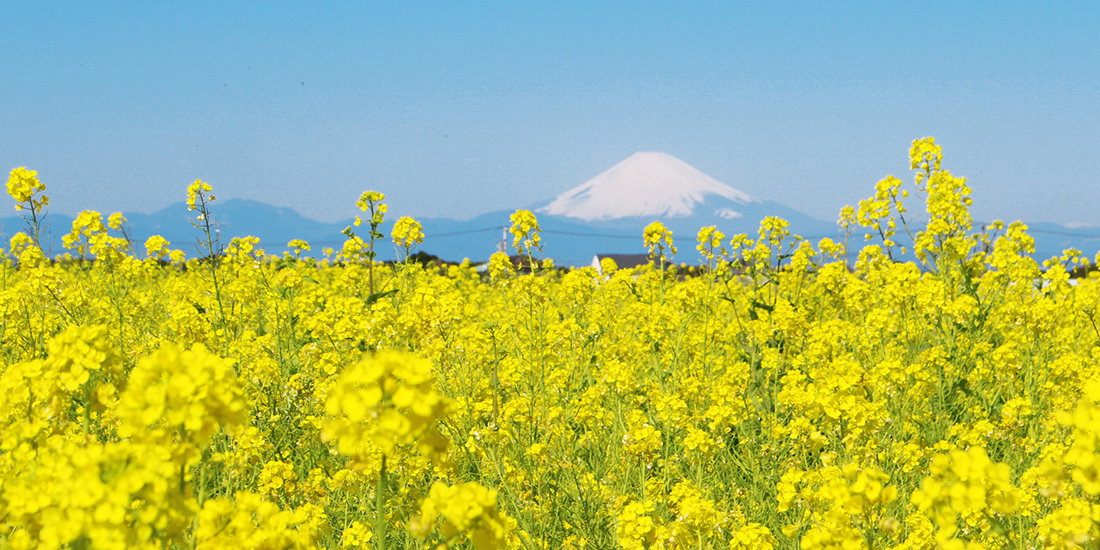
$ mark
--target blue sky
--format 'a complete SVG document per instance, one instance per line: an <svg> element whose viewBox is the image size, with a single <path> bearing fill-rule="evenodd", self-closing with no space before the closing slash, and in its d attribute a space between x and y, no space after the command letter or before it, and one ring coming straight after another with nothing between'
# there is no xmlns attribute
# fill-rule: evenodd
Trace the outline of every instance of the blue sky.
<svg viewBox="0 0 1100 550"><path fill-rule="evenodd" d="M153 211L183 200L186 185L198 177L211 183L220 196L257 199L327 221L350 217L359 192L373 188L387 193L394 215L466 218L485 212L529 206L582 183L637 151L664 151L755 197L774 200L825 220L871 193L875 182L890 173L908 179L907 149L914 137L935 136L945 149L945 168L970 179L978 219L1100 223L1100 3L818 2L717 3L593 2L511 3L55 2L0 2L5 29L0 38L0 168L31 167L48 186L55 211Z"/></svg>

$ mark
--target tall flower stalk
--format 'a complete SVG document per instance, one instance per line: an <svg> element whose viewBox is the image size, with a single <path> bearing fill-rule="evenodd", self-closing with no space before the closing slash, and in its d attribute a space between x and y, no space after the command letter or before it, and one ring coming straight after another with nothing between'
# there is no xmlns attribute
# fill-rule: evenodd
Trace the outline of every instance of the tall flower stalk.
<svg viewBox="0 0 1100 550"><path fill-rule="evenodd" d="M223 346L226 353L228 353L227 319L222 298L222 290L223 282L219 277L218 266L223 249L220 243L220 233L216 226L216 220L208 206L217 199L210 184L198 179L187 188L187 205L189 211L198 211L198 216L190 223L202 232L202 236L197 239L197 245L200 253L207 258L215 297L218 307L219 323L222 328Z"/></svg>

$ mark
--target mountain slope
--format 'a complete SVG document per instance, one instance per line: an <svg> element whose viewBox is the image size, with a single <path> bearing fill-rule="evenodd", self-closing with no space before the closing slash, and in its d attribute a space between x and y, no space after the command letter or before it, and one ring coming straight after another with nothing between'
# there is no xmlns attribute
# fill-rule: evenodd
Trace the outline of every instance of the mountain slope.
<svg viewBox="0 0 1100 550"><path fill-rule="evenodd" d="M574 218L588 222L635 217L655 217L664 218L689 216L696 212L696 206L712 196L726 199L737 205L754 202L750 196L718 181L671 155L653 152L638 152L587 182L560 195L543 208L539 209L541 213ZM722 215L731 218L740 215L735 209L722 210Z"/></svg>
<svg viewBox="0 0 1100 550"><path fill-rule="evenodd" d="M261 247L272 253L281 253L290 239L306 239L318 255L324 246L340 247L345 237L339 232L351 222L326 223L303 217L292 209L268 205L257 201L242 199L228 199L211 204L222 245L227 245L233 237L258 236L261 240ZM190 258L198 255L196 243L202 232L191 224L196 218L196 212L187 210L186 203L174 203L155 213L123 213L127 220L127 230L139 255L143 253L142 245L147 238L153 235L163 236L171 242L171 247L183 250ZM42 245L55 255L64 252L60 245L60 237L69 232L74 217L51 213L47 218L51 238ZM25 222L18 215L1 219L0 234L7 240L16 232L25 230Z"/></svg>

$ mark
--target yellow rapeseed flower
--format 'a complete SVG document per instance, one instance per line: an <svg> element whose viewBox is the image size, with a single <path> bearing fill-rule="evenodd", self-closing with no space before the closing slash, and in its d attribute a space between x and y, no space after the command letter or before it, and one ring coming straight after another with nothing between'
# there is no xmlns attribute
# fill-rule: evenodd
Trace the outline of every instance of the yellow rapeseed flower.
<svg viewBox="0 0 1100 550"><path fill-rule="evenodd" d="M27 206L31 207L36 213L49 204L49 197L42 195L36 198L37 194L45 191L46 187L38 178L37 171L29 170L23 166L11 170L7 184L7 193L16 201L15 210L21 210Z"/></svg>
<svg viewBox="0 0 1100 550"><path fill-rule="evenodd" d="M673 232L665 227L663 223L659 221L655 221L648 225L643 232L643 239L644 245L648 250L651 258L658 259L662 261L670 261L671 257L675 255L677 251L673 241Z"/></svg>
<svg viewBox="0 0 1100 550"><path fill-rule="evenodd" d="M346 369L328 395L325 408L329 418L324 427L323 435L326 440L335 441L338 451L364 464L373 445L387 456L394 456L399 447L412 445L423 454L433 457L445 449L447 442L434 423L445 416L450 402L433 388L432 362L412 355L390 351L384 351L368 357Z"/></svg>
<svg viewBox="0 0 1100 550"><path fill-rule="evenodd" d="M187 196L186 203L188 207L188 210L196 210L197 206L196 202L201 198L205 198L204 193L212 193L213 190L210 184L197 179L187 189ZM210 201L214 201L215 197L212 195L206 199Z"/></svg>

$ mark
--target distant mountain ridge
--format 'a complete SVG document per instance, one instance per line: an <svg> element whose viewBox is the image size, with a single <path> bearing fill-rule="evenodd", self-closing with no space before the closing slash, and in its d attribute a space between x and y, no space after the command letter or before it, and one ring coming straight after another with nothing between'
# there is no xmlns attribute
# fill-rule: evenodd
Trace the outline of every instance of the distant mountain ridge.
<svg viewBox="0 0 1100 550"><path fill-rule="evenodd" d="M642 229L658 219L673 231L680 251L675 260L696 264L695 236L701 227L715 226L729 237L740 232L754 237L764 216L778 216L790 222L792 232L813 241L842 237L837 224L816 219L778 203L756 199L707 175L676 158L663 153L638 153L585 183L555 197L530 207L539 217L545 256L554 259L558 265L588 265L595 254L643 254ZM211 204L224 245L234 237L257 236L268 253L282 253L291 239L303 239L310 243L312 256L322 256L324 247L339 249L346 238L340 233L353 219L328 223L306 218L291 208L273 206L253 200L227 199ZM421 219L426 239L418 249L454 262L467 258L475 262L486 261L506 237L513 210L486 213L469 220ZM125 213L135 250L141 255L146 238L160 234L192 258L199 254L195 244L201 233L191 225L197 213L187 210L185 203L176 203L154 213ZM1066 226L1050 223L1029 224L1036 243L1036 259L1059 255L1065 248L1078 248L1092 259L1100 248L1100 227ZM50 213L52 241L44 242L51 254L61 253L60 236L69 232L73 218ZM24 222L18 215L0 219L0 237L5 245L13 233L23 230ZM386 238L375 244L379 259L388 260L398 257L393 244ZM386 235L399 213L391 211L383 230ZM858 236L849 241L853 247L863 246Z"/></svg>
<svg viewBox="0 0 1100 550"><path fill-rule="evenodd" d="M232 237L257 236L261 238L261 247L270 253L282 253L291 239L300 238L310 243L313 255L320 256L324 247L339 249L345 238L340 232L351 220L329 223L303 217L292 209L241 199L228 199L214 204L223 243L227 244ZM559 265L587 265L593 255L611 253L643 253L641 229L633 220L613 220L583 224L571 218L539 214L547 256L555 259ZM422 219L426 240L418 249L454 261L470 258L472 262L485 261L495 250L505 228L509 227L511 211L485 213L470 220ZM145 239L154 234L164 236L190 257L196 256L195 239L201 234L189 224L194 217L182 202L153 213L124 213L129 222L129 232L140 255ZM1029 232L1036 241L1036 258L1040 260L1058 255L1066 248L1076 248L1092 259L1100 248L1100 227L1070 227L1053 223L1029 224ZM729 236L738 233L755 234L759 220L748 217L728 220L715 216L698 215L661 220L674 231L680 253L677 260L695 263L694 239L699 227L716 225ZM806 217L781 205L775 205L771 215L804 222L809 218L808 231L794 224L795 233L815 241L825 236L840 237L834 224ZM51 254L61 254L60 237L70 230L72 218L57 213L48 216L52 238ZM15 232L24 230L24 221L16 215L0 219L0 236L4 247ZM377 244L380 259L396 259L396 253L387 238ZM395 218L390 218L383 228L387 234ZM861 239L852 238L854 248L862 245Z"/></svg>
<svg viewBox="0 0 1100 550"><path fill-rule="evenodd" d="M274 206L253 200L233 198L214 202L211 206L223 244L228 244L233 237L256 236L261 238L261 246L269 252L278 253L287 249L286 244L290 239L303 239L318 247L314 251L319 253L322 246L340 247L345 237L340 232L352 221L328 223L304 217L291 208ZM169 240L172 248L181 249L191 258L197 254L195 244L202 233L191 224L196 220L196 212L187 210L186 203L180 202L168 206L154 213L122 213L127 219L127 231L135 243L134 248L140 251L145 240L152 235L159 235ZM60 237L70 231L73 217L52 213L47 218L52 238L52 254L61 253ZM15 232L24 230L24 222L18 215L0 219L0 233L6 241ZM102 212L105 218L110 212Z"/></svg>

